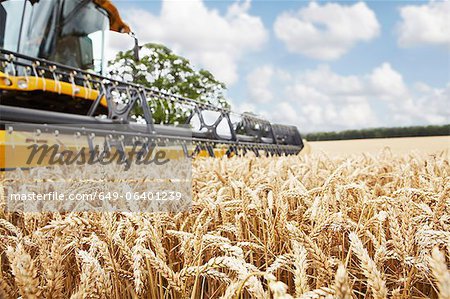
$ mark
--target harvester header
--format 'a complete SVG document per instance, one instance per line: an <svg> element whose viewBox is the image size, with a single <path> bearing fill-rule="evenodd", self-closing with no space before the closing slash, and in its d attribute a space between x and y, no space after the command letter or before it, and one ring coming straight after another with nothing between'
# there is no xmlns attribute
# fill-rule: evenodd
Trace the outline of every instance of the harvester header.
<svg viewBox="0 0 450 299"><path fill-rule="evenodd" d="M110 144L121 144L120 150L126 150L128 143L138 140L142 146L157 144L164 145L164 139L180 145L180 152L186 155L221 156L239 155L250 151L258 155L264 154L269 155L296 154L302 150L303 143L297 127L275 124L251 114L236 114L227 108L216 106L210 103L193 100L131 83L116 80L106 76L105 37L108 30L131 34L130 26L123 22L115 6L108 0L65 0L53 1L7 0L0 2L0 111L1 137L11 134L19 124L28 123L37 134L47 134L46 143L54 140L56 135L65 134L88 137L94 130L97 137L121 138L120 143L110 139ZM0 149L3 153L9 145L19 149L26 148L30 138L15 138L14 145L6 144L5 139L1 140ZM117 132L113 125L126 125L126 132ZM21 162L11 163L10 167L22 167ZM7 168L2 154L0 168ZM155 114L176 116L154 118ZM96 124L103 129L95 130ZM83 124L89 124L88 130Z"/></svg>

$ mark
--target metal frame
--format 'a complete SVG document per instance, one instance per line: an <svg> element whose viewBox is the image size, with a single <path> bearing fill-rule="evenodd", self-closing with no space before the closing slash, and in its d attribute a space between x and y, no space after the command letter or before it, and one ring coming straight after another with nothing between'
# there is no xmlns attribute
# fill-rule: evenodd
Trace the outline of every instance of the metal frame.
<svg viewBox="0 0 450 299"><path fill-rule="evenodd" d="M0 69L10 76L21 76L25 77L48 78L54 80L57 86L60 82L72 83L73 91L72 97L76 97L75 90L80 87L88 88L99 92L97 99L92 104L86 115L75 115L63 113L5 106L0 103L1 123L6 124L13 122L27 122L35 123L36 128L41 126L37 124L52 124L44 127L49 130L60 130L57 124L78 122L93 124L132 124L131 113L136 108L141 110L144 123L140 126L136 124L129 128L129 132L120 132L121 135L134 134L140 134L153 140L168 138L181 141L186 138L200 150L206 150L210 156L214 156L214 149L219 143L228 146L227 154L244 154L248 151L253 151L257 156L262 150L268 155L297 154L303 147L303 143L297 137L287 138L283 135L294 134L300 136L297 129L291 126L276 125L276 131L270 122L250 114L237 114L226 108L221 107L134 84L120 81L56 63L0 49ZM155 124L152 110L149 104L155 101L170 103L175 107L181 107L187 115L187 125L196 115L200 121L200 130L205 128L206 132L193 132L191 137L185 137L185 129L182 124L175 126L171 124ZM100 120L94 117L100 105L102 98L106 98L108 112L107 119ZM217 130L219 124L224 121L228 125L231 136L227 139L220 135ZM203 116L206 111L218 112L218 118L211 124L207 124ZM241 117L240 128L245 134L237 131L237 126L231 122L231 115ZM114 101L117 94L125 94L125 102L118 103ZM283 136L277 136L276 132L281 132ZM294 141L287 144L282 140ZM93 128L88 129L92 132L97 131Z"/></svg>

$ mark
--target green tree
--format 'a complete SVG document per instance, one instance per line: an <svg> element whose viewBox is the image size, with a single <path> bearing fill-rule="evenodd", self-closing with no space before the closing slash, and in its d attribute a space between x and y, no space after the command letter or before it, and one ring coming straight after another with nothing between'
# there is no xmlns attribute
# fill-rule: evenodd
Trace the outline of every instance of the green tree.
<svg viewBox="0 0 450 299"><path fill-rule="evenodd" d="M118 77L123 80L136 83L148 87L157 89L161 91L226 108L229 108L229 104L224 97L224 93L226 88L225 84L217 80L209 71L202 69L198 71L194 70L188 59L175 54L168 48L159 44L148 43L140 47L140 60L136 61L131 50L124 52L119 52L114 60L109 62L110 74L114 77ZM190 111L176 105L170 102L153 99L149 99L149 105L152 110L155 123L173 124L174 123L184 123L190 112ZM138 110L135 114L140 114Z"/></svg>
<svg viewBox="0 0 450 299"><path fill-rule="evenodd" d="M336 132L321 132L309 133L304 137L309 141L339 140L355 139L378 138L412 137L423 136L446 136L450 135L450 124L445 125L439 125L419 126L403 127L381 128L373 128L357 130L351 130Z"/></svg>

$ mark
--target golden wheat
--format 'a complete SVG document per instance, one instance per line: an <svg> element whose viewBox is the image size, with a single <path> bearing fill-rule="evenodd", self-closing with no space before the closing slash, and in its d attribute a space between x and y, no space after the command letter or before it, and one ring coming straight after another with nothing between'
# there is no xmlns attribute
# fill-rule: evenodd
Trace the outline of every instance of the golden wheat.
<svg viewBox="0 0 450 299"><path fill-rule="evenodd" d="M191 210L179 214L156 213L87 213L36 213L6 212L4 201L0 213L0 298L191 298L450 298L450 165L446 153L425 156L415 153L399 156L384 151L375 156L366 154L343 158L330 158L322 154L306 156L270 157L199 158L193 161L193 201ZM36 169L9 175L22 182L44 177L52 181L65 181L60 187L86 192L86 187L75 180L79 176L87 177L90 173L62 168L52 169ZM107 176L108 181L121 183L97 187L115 190L128 190L136 185L123 186L129 175L134 178L144 175L137 170L124 173L111 168ZM41 193L40 185L36 184L32 189ZM93 168L88 172L104 171Z"/></svg>

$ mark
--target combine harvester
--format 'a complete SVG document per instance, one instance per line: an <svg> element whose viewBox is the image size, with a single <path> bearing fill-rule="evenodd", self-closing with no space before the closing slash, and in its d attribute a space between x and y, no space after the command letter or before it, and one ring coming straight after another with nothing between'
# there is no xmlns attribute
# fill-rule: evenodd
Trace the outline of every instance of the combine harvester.
<svg viewBox="0 0 450 299"><path fill-rule="evenodd" d="M178 154L216 157L238 155L251 151L258 155L286 155L297 154L303 149L304 144L296 127L271 123L252 114L235 114L227 108L186 98L138 85L115 80L104 75L107 63L104 55L105 35L108 30L134 36L128 25L123 22L115 6L108 0L64 0L56 1L22 0L1 0L0 7L0 169L28 168L36 165L26 163L30 144L60 144L65 149L78 147L82 144L92 147L101 141L105 147L125 152L133 144L139 144L144 151L153 146L177 148ZM158 109L164 113L178 116L177 120L152 117ZM139 48L135 38L135 55Z"/></svg>

